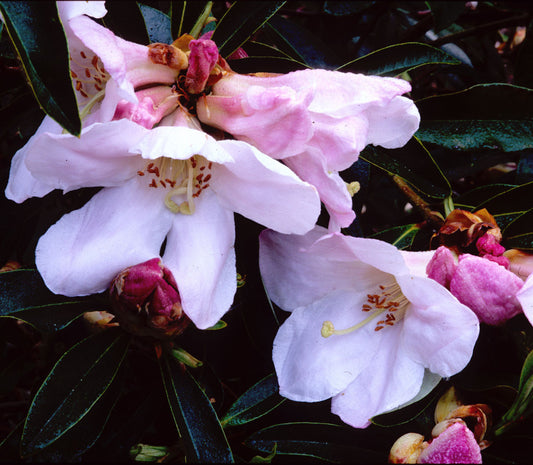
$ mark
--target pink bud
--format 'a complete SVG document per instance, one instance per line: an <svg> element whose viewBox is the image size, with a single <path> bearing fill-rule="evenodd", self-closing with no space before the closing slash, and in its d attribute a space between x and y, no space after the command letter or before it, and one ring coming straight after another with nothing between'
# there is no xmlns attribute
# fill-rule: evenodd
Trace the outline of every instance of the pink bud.
<svg viewBox="0 0 533 465"><path fill-rule="evenodd" d="M177 285L171 271L163 266L159 258L155 258L128 268L117 275L109 289L115 315L122 328L133 334L163 339L174 337L182 333L190 321L183 311Z"/></svg>
<svg viewBox="0 0 533 465"><path fill-rule="evenodd" d="M204 89L210 74L214 68L218 60L219 55L217 46L212 40L199 39L189 41L190 54L189 59L189 66L187 70L185 82L185 89L192 94L200 94Z"/></svg>
<svg viewBox="0 0 533 465"><path fill-rule="evenodd" d="M440 284L449 289L451 279L455 271L457 259L453 252L445 246L440 246L435 252L427 266L426 270L428 277L436 281Z"/></svg>

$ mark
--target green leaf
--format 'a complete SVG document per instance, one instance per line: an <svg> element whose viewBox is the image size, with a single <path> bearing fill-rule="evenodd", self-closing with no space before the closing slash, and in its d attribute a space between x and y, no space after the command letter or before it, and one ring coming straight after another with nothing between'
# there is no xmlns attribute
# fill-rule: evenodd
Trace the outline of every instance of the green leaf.
<svg viewBox="0 0 533 465"><path fill-rule="evenodd" d="M277 379L275 374L270 374L254 385L235 401L221 421L222 426L235 426L247 423L263 416L277 407L286 400L279 395L279 389Z"/></svg>
<svg viewBox="0 0 533 465"><path fill-rule="evenodd" d="M393 227L371 235L368 237L388 242L402 250L409 249L413 242L415 237L421 228L418 224L410 224L406 225L402 225Z"/></svg>
<svg viewBox="0 0 533 465"><path fill-rule="evenodd" d="M106 5L107 12L103 19L104 26L113 31L118 36L126 40L140 44L149 44L149 39L143 15L137 2L128 3L124 2L107 2Z"/></svg>
<svg viewBox="0 0 533 465"><path fill-rule="evenodd" d="M226 58L239 48L243 44L279 10L285 2L281 1L274 2L252 1L235 1L219 21L215 29L211 38L218 45L220 56Z"/></svg>
<svg viewBox="0 0 533 465"><path fill-rule="evenodd" d="M448 197L451 193L451 188L448 181L431 155L420 141L415 137L410 140L406 145L400 148L391 150L369 145L361 152L360 157L370 163L390 173L390 174L399 176L422 192L431 197L438 198L443 198Z"/></svg>
<svg viewBox="0 0 533 465"><path fill-rule="evenodd" d="M454 203L457 208L472 210L473 211L476 206L497 195L516 187L515 185L511 184L496 184L484 185L473 189L465 193L454 199Z"/></svg>
<svg viewBox="0 0 533 465"><path fill-rule="evenodd" d="M381 454L365 448L368 443L369 435L344 426L326 423L300 422L293 422L274 425L263 429L253 434L245 440L245 445L262 452L271 453L276 446L277 455L295 455L315 458L331 462L350 463L357 457L357 463L383 463L386 458L388 451Z"/></svg>
<svg viewBox="0 0 533 465"><path fill-rule="evenodd" d="M453 24L465 10L465 6L463 2L437 1L431 1L427 3L434 17L434 31L438 32Z"/></svg>
<svg viewBox="0 0 533 465"><path fill-rule="evenodd" d="M533 413L532 403L533 401L533 351L531 351L524 362L521 372L518 390L518 394L514 402L507 412L503 415L499 424L495 429L495 434L499 435L511 426L511 424L518 420L522 420L526 415Z"/></svg>
<svg viewBox="0 0 533 465"><path fill-rule="evenodd" d="M516 151L533 148L533 120L530 109L533 105L533 90L507 84L480 84L459 92L420 99L416 103L421 115L421 123L416 135L420 140L456 150L497 149L505 151Z"/></svg>
<svg viewBox="0 0 533 465"><path fill-rule="evenodd" d="M67 43L57 10L55 2L16 1L0 1L0 11L3 15L6 28L13 44L21 60L27 78L35 97L44 111L72 134L78 136L81 131L81 123L76 100L70 76L69 55Z"/></svg>
<svg viewBox="0 0 533 465"><path fill-rule="evenodd" d="M177 362L166 354L159 359L161 373L165 390L175 425L185 445L187 462L202 463L234 463L233 456L217 416L208 398L189 373Z"/></svg>
<svg viewBox="0 0 533 465"><path fill-rule="evenodd" d="M362 11L372 6L373 2L365 1L360 1L356 2L350 1L339 1L325 0L323 8L325 13L336 16L343 16L360 13Z"/></svg>
<svg viewBox="0 0 533 465"><path fill-rule="evenodd" d="M143 16L150 43L164 43L169 44L173 42L171 27L171 21L169 17L161 11L144 4L139 4L139 7Z"/></svg>
<svg viewBox="0 0 533 465"><path fill-rule="evenodd" d="M512 188L494 196L484 201L476 206L475 210L486 208L492 215L505 214L520 212L525 212L531 208L531 200L533 197L533 181Z"/></svg>
<svg viewBox="0 0 533 465"><path fill-rule="evenodd" d="M27 322L40 331L47 332L57 331L65 327L85 312L101 309L100 304L91 299L82 298L76 300L51 293L47 288L36 270L22 269L0 274L0 317L7 317L16 318Z"/></svg>
<svg viewBox="0 0 533 465"><path fill-rule="evenodd" d="M257 70L261 70L261 72L284 73L288 73L292 71L307 69L307 66L291 58L277 57L247 57L230 61L231 68L236 72L243 74L257 72Z"/></svg>
<svg viewBox="0 0 533 465"><path fill-rule="evenodd" d="M426 65L442 64L453 65L460 64L460 61L440 49L422 43L412 42L396 44L377 50L343 65L338 70L382 76L396 76L413 69Z"/></svg>
<svg viewBox="0 0 533 465"><path fill-rule="evenodd" d="M88 414L112 383L126 354L130 339L128 335L117 328L112 328L82 340L66 352L55 365L33 399L26 421L21 442L21 451L23 456L31 455L48 446L74 427Z"/></svg>
<svg viewBox="0 0 533 465"><path fill-rule="evenodd" d="M506 248L516 248L529 250L533 250L533 208L522 214L521 214L506 226L502 233L505 239L505 244Z"/></svg>
<svg viewBox="0 0 533 465"><path fill-rule="evenodd" d="M172 37L175 39L186 33L190 33L195 24L208 2L204 1L187 1L171 1L171 23Z"/></svg>

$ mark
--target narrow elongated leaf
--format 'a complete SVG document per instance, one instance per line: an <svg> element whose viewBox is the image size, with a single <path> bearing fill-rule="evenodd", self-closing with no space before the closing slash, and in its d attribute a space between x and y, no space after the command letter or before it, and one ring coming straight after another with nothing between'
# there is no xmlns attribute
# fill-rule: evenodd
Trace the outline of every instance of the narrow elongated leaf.
<svg viewBox="0 0 533 465"><path fill-rule="evenodd" d="M272 374L264 378L254 385L235 401L221 421L222 426L235 426L247 423L261 417L279 406L285 399L279 395L279 389L276 375Z"/></svg>
<svg viewBox="0 0 533 465"><path fill-rule="evenodd" d="M212 35L212 39L217 45L221 56L226 58L239 48L243 44L281 8L285 2L281 1L272 2L252 1L235 1L219 21Z"/></svg>
<svg viewBox="0 0 533 465"><path fill-rule="evenodd" d="M276 57L247 57L240 59L232 60L229 62L232 69L236 72L243 74L256 72L256 70L261 70L261 72L283 73L287 73L298 70L307 69L307 66L290 58Z"/></svg>
<svg viewBox="0 0 533 465"><path fill-rule="evenodd" d="M508 248L517 248L530 250L533 249L533 209L531 209L520 215L508 224L502 232L505 239L505 246Z"/></svg>
<svg viewBox="0 0 533 465"><path fill-rule="evenodd" d="M425 65L438 64L457 65L461 62L440 49L422 43L412 42L407 43L396 44L377 50L341 66L338 70L382 76L396 76L402 73Z"/></svg>
<svg viewBox="0 0 533 465"><path fill-rule="evenodd" d="M61 357L39 389L32 402L26 421L21 442L22 455L27 456L39 451L55 441L80 422L91 410L112 383L123 360L131 338L118 328L113 328L84 339L70 349Z"/></svg>
<svg viewBox="0 0 533 465"><path fill-rule="evenodd" d="M296 455L316 458L330 462L345 463L351 463L356 457L358 463L380 463L386 461L387 451L382 454L365 448L368 444L366 432L359 432L350 428L326 423L297 422L274 425L263 429L253 434L245 440L245 445L262 452L271 453L276 445L277 455Z"/></svg>
<svg viewBox="0 0 533 465"><path fill-rule="evenodd" d="M402 250L409 249L413 242L415 237L421 228L418 224L408 224L394 227L384 230L370 236L372 238L382 240L388 242Z"/></svg>
<svg viewBox="0 0 533 465"><path fill-rule="evenodd" d="M149 39L145 24L144 18L137 2L106 2L107 13L102 20L105 26L113 31L117 35L126 40L141 44L149 44Z"/></svg>
<svg viewBox="0 0 533 465"><path fill-rule="evenodd" d="M406 145L401 148L391 150L373 146L368 146L361 152L360 157L370 163L394 175L395 174L399 176L422 192L431 197L440 198L445 198L451 194L451 188L448 181L431 155L420 141L416 138L412 138Z"/></svg>
<svg viewBox="0 0 533 465"><path fill-rule="evenodd" d="M533 181L513 188L496 195L488 199L476 206L476 210L486 208L492 215L512 213L521 212L525 212L531 208L531 200L533 197Z"/></svg>
<svg viewBox="0 0 533 465"><path fill-rule="evenodd" d="M177 429L185 444L187 462L198 463L234 463L233 456L217 416L208 398L189 373L184 369L173 359L164 355L160 360L160 367L163 381L172 416Z"/></svg>
<svg viewBox="0 0 533 465"><path fill-rule="evenodd" d="M374 2L364 1L360 1L356 2L350 1L338 1L326 0L323 7L324 11L329 14L336 16L344 16L358 13L371 6Z"/></svg>
<svg viewBox="0 0 533 465"><path fill-rule="evenodd" d="M533 118L530 110L533 104L533 90L507 84L480 84L463 91L446 95L425 98L415 102L421 114L421 123L416 135L420 140L456 150L495 149L506 151L516 151L533 148Z"/></svg>
<svg viewBox="0 0 533 465"><path fill-rule="evenodd" d="M514 188L517 186L510 184L491 184L478 187L467 192L454 199L455 206L459 208L473 210L478 205L483 203L488 199Z"/></svg>
<svg viewBox="0 0 533 465"><path fill-rule="evenodd" d="M7 317L16 318L27 322L41 331L50 332L62 329L85 312L102 309L94 299L80 298L75 300L66 297L53 294L47 288L36 270L22 269L0 274L0 317Z"/></svg>
<svg viewBox="0 0 533 465"><path fill-rule="evenodd" d="M21 60L27 77L35 97L44 111L72 134L79 135L81 131L81 122L70 76L69 59L69 53L67 43L57 10L54 2L16 1L0 1L0 9L4 18L6 28Z"/></svg>
<svg viewBox="0 0 533 465"><path fill-rule="evenodd" d="M203 11L207 3L206 1L193 1L190 0L186 1L171 1L171 27L173 40L186 33L190 33L198 18Z"/></svg>

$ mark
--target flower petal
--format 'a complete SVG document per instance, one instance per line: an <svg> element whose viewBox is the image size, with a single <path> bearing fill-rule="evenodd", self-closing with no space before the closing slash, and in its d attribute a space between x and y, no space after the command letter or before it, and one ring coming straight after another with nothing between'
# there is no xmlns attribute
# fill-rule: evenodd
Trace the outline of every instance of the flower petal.
<svg viewBox="0 0 533 465"><path fill-rule="evenodd" d="M151 130L138 142L131 145L130 152L141 154L143 158L152 160L162 157L166 157L174 159L186 160L196 154L204 156L207 160L217 163L233 163L233 157L212 137L202 131L200 131L186 127L180 127L160 126Z"/></svg>
<svg viewBox="0 0 533 465"><path fill-rule="evenodd" d="M80 138L67 134L42 133L35 141L27 153L26 163L28 168L34 177L66 192L83 187L116 186L133 177L144 164L143 160L139 157L132 156L128 149L132 142L140 139L148 130L128 120L121 120L105 123L96 123L85 129Z"/></svg>
<svg viewBox="0 0 533 465"><path fill-rule="evenodd" d="M229 309L233 301L236 290L236 271L234 246L235 234L233 213L221 206L213 193L206 191L197 201L194 214L190 215L178 214L174 216L172 227L168 235L166 249L163 256L163 263L172 271L177 283L184 311L199 329L204 329L214 325Z"/></svg>
<svg viewBox="0 0 533 465"><path fill-rule="evenodd" d="M425 277L427 276L426 269L428 264L436 252L434 251L416 252L399 250L408 268L410 273L415 276Z"/></svg>
<svg viewBox="0 0 533 465"><path fill-rule="evenodd" d="M459 256L459 263L450 283L450 290L459 300L473 310L482 322L492 325L499 325L516 315L522 310L516 295L523 285L523 281L517 276L500 265L492 261L480 257L467 254Z"/></svg>
<svg viewBox="0 0 533 465"><path fill-rule="evenodd" d="M170 228L173 214L165 207L159 191L146 188L136 178L119 187L105 188L99 192L82 208L65 215L40 238L36 250L36 265L47 286L52 292L69 296L86 295L104 291L110 284L115 275L127 267L159 256L160 248L166 234Z"/></svg>
<svg viewBox="0 0 533 465"><path fill-rule="evenodd" d="M300 307L294 310L291 315L281 326L274 341L273 358L280 387L280 394L290 399L305 402L321 401L339 393L347 387L371 361L378 346L384 342L382 332L374 332L374 325L368 324L351 333L343 335L332 335L326 338L321 335L321 329L325 320L331 321L337 329L345 329L363 320L368 315L359 310L366 301L366 294L349 291L335 291L305 307Z"/></svg>
<svg viewBox="0 0 533 465"><path fill-rule="evenodd" d="M517 292L516 297L520 303L523 311L529 321L533 326L533 275L530 275L526 281L521 289Z"/></svg>
<svg viewBox="0 0 533 465"><path fill-rule="evenodd" d="M213 166L213 175L211 185L219 197L223 205L244 216L270 228L285 233L302 234L310 230L315 224L320 212L320 201L316 189L311 185L301 181L292 171L281 163L272 159L250 145L242 141L226 140L218 143L234 158L235 163Z"/></svg>
<svg viewBox="0 0 533 465"><path fill-rule="evenodd" d="M261 233L259 243L259 262L262 278L269 297L284 310L291 311L298 307L308 305L332 291L343 289L353 289L360 291L370 286L376 287L387 278L386 274L365 263L354 260L352 251L343 240L332 235L325 236L323 240L314 244L328 232L325 228L317 226L305 235L286 235L267 230Z"/></svg>
<svg viewBox="0 0 533 465"><path fill-rule="evenodd" d="M45 133L61 134L63 128L51 118L46 116L35 133L23 147L17 151L12 159L8 183L5 192L7 198L16 202L20 203L31 197L42 197L55 189L55 186L49 184L40 179L34 177L27 167L26 162L27 155L32 151L35 144Z"/></svg>
<svg viewBox="0 0 533 465"><path fill-rule="evenodd" d="M371 358L365 369L339 394L332 399L332 413L338 414L343 421L357 428L366 428L370 423L370 418L393 409L407 402L418 394L424 377L424 370L423 366L407 357L402 351L398 349L401 343L401 335L400 327L393 326L377 333L382 337L379 348ZM359 349L364 348L359 343Z"/></svg>
<svg viewBox="0 0 533 465"><path fill-rule="evenodd" d="M431 371L444 377L452 376L462 370L470 360L479 332L479 323L475 314L467 307L459 302L442 286L431 279L412 276L398 276L397 281L401 288L404 295L411 303L405 316L401 350L414 360Z"/></svg>
<svg viewBox="0 0 533 465"><path fill-rule="evenodd" d="M77 16L80 16L84 14L96 18L102 18L107 12L105 5L105 1L86 1L82 2L70 1L57 1L56 3L59 15L63 23Z"/></svg>

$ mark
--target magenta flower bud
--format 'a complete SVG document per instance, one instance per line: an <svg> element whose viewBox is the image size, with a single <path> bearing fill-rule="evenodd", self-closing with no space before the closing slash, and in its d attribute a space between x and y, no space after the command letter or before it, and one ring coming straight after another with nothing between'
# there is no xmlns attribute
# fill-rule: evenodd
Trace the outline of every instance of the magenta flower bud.
<svg viewBox="0 0 533 465"><path fill-rule="evenodd" d="M213 70L218 60L219 55L217 46L213 41L204 39L191 40L189 44L190 51L189 62L189 67L186 74L185 85L186 90L192 94L198 94L203 91L208 80L210 74Z"/></svg>
<svg viewBox="0 0 533 465"><path fill-rule="evenodd" d="M110 288L110 294L115 315L123 329L133 334L161 339L171 338L181 334L191 321L183 312L181 301L176 282L170 270L163 266L159 258L155 258L127 268L116 276Z"/></svg>

